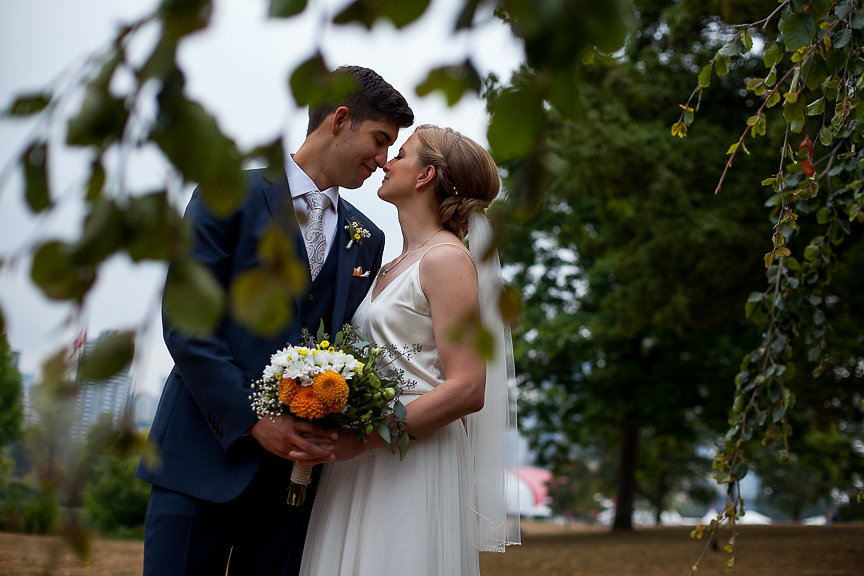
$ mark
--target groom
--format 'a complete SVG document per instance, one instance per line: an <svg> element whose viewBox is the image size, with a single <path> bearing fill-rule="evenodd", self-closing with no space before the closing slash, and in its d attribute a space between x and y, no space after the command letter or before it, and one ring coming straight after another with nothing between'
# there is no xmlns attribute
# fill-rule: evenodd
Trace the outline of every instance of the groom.
<svg viewBox="0 0 864 576"><path fill-rule="evenodd" d="M228 313L213 337L195 338L181 333L165 322L164 340L176 364L166 382L149 437L158 449L158 463L141 462L136 476L153 484L146 519L144 575L224 575L230 558L229 575L297 574L313 498L301 507L287 507L286 498L293 457L329 460L333 448L330 434L311 424L284 415L275 420L257 418L250 405L250 382L260 377L272 353L290 343L297 343L303 326L315 333L321 320L333 335L352 317L381 264L384 243L383 232L339 195L339 187L355 189L387 161L387 153L401 129L413 124L413 113L402 95L372 70L351 66L336 71L354 78L355 90L339 102L310 109L307 137L297 152L285 160L285 174L273 175L264 170L248 171L246 197L235 213L223 218L212 214L196 189L185 213L193 228L192 255L209 268L227 291L234 277L258 263L258 244L269 225L278 225L293 233L298 259L308 264L308 289L296 300L292 323L274 338L264 338L241 327ZM366 229L372 235L349 247L349 222Z"/></svg>

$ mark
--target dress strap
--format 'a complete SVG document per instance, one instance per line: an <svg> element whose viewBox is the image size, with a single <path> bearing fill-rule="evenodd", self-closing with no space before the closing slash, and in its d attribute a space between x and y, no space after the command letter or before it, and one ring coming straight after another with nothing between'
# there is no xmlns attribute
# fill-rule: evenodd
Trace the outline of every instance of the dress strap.
<svg viewBox="0 0 864 576"><path fill-rule="evenodd" d="M473 262L469 251L464 244L460 243L444 242L445 243L434 244L426 249L418 260L418 262L422 260L429 251L439 246L443 246L447 245L456 246L460 248L469 258Z"/></svg>

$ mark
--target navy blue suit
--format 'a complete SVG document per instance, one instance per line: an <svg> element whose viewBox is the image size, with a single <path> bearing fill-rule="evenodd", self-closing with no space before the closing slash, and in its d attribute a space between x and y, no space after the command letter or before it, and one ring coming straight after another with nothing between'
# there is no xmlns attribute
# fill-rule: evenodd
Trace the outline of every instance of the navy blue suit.
<svg viewBox="0 0 864 576"><path fill-rule="evenodd" d="M263 450L253 438L245 434L258 420L249 403L250 383L261 376L271 354L289 343L297 343L303 326L315 333L322 319L331 336L348 322L369 288L383 258L384 234L361 213L340 197L336 233L321 272L296 301L292 322L273 338L262 338L239 325L227 314L215 335L205 339L188 337L166 323L163 337L176 364L167 379L149 437L158 450L159 462L150 466L142 460L136 476L154 485L148 516L145 574L207 574L220 569L232 545L231 572L237 574L290 574L298 568L312 497L304 507L288 507L285 502L291 464ZM264 169L247 172L247 193L239 209L228 217L217 217L210 212L197 190L185 211L193 230L192 255L209 268L226 289L239 273L258 265L258 241L271 224L281 225L293 235L298 259L309 267L304 245L299 231L286 178L269 176ZM350 239L344 225L355 218L372 236L345 249ZM179 521L201 525L187 533L177 533L177 516L193 518ZM353 274L357 266L370 273L364 277Z"/></svg>

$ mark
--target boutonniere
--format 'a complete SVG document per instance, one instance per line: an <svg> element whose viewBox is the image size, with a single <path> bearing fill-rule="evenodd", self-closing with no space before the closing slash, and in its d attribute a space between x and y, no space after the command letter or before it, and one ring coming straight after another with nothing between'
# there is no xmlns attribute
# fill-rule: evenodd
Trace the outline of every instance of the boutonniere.
<svg viewBox="0 0 864 576"><path fill-rule="evenodd" d="M361 245L363 240L370 237L371 235L369 231L361 226L359 221L355 218L352 218L344 228L349 233L350 239L346 246L346 250L350 249L355 242L359 245Z"/></svg>

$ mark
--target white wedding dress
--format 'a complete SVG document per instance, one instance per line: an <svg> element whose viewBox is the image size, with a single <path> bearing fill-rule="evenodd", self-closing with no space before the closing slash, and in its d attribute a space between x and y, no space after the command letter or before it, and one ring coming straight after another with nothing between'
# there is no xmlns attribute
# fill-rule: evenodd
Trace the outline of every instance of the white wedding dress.
<svg viewBox="0 0 864 576"><path fill-rule="evenodd" d="M474 512L471 455L465 426L460 419L427 436L411 441L406 457L401 461L385 447L347 461L324 465L317 491L303 556L301 574L311 576L470 576L479 574L478 554L475 548L476 518ZM402 401L407 404L435 387L444 377L433 334L430 306L421 288L419 271L421 258L394 279L373 301L374 284L355 314L352 322L375 342L402 345L420 344L423 349L408 360L398 359L395 366L404 370L406 379L416 381L416 386L403 394Z"/></svg>

